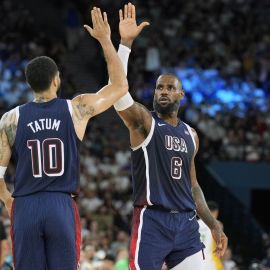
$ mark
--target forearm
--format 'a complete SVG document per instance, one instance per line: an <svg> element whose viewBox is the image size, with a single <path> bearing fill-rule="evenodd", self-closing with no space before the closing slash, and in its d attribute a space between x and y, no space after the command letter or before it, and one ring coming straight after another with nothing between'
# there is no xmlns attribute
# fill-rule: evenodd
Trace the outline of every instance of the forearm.
<svg viewBox="0 0 270 270"><path fill-rule="evenodd" d="M129 92L123 96L116 102L114 103L114 107L116 110L117 111L122 111L128 108L133 105L134 102ZM129 55L131 51L128 47L122 44L119 45L118 54L120 60L124 69L125 75L127 75L128 63ZM109 81L110 83L110 80Z"/></svg>
<svg viewBox="0 0 270 270"><path fill-rule="evenodd" d="M197 186L192 187L192 192L193 198L196 204L196 210L198 215L210 229L214 228L217 224L217 222L215 218L212 215L208 207L203 193L199 185L195 185Z"/></svg>
<svg viewBox="0 0 270 270"><path fill-rule="evenodd" d="M133 41L134 40L121 39L121 42L120 43L124 46L129 47L127 48L131 49Z"/></svg>
<svg viewBox="0 0 270 270"><path fill-rule="evenodd" d="M127 75L128 65L129 56L131 51L131 50L128 46L124 45L121 43L119 46L118 51L117 53L119 57L123 67L125 74L126 75ZM111 81L109 77L109 84L111 84Z"/></svg>
<svg viewBox="0 0 270 270"><path fill-rule="evenodd" d="M110 80L112 84L122 85L124 86L128 85L128 83L125 75L123 66L120 60L112 43L109 39L108 41L102 42L101 43L102 49L103 47L104 54L107 64L108 71Z"/></svg>
<svg viewBox="0 0 270 270"><path fill-rule="evenodd" d="M8 242L7 240L3 240L1 241L0 260L0 266L2 266L4 264L6 256L8 255Z"/></svg>
<svg viewBox="0 0 270 270"><path fill-rule="evenodd" d="M12 199L11 193L8 190L5 183L3 178L0 178L0 200L4 202L6 204L7 201L11 199Z"/></svg>

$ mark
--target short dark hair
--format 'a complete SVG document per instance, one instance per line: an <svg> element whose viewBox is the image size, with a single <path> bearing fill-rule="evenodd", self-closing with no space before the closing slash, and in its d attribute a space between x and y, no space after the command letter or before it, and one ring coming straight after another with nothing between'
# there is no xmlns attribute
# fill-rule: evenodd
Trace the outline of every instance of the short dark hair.
<svg viewBox="0 0 270 270"><path fill-rule="evenodd" d="M28 63L25 69L25 74L27 83L28 83L35 93L36 92L42 92L50 87L52 81L58 71L58 68L54 60L49 57L45 56L41 56L33 59Z"/></svg>
<svg viewBox="0 0 270 270"><path fill-rule="evenodd" d="M209 211L214 211L219 210L219 206L217 202L213 201L209 201L207 202L208 208L211 210Z"/></svg>
<svg viewBox="0 0 270 270"><path fill-rule="evenodd" d="M158 78L158 79L163 76L165 76L174 77L178 82L181 89L183 88L182 82L178 77L178 76L172 73L165 73L161 74Z"/></svg>

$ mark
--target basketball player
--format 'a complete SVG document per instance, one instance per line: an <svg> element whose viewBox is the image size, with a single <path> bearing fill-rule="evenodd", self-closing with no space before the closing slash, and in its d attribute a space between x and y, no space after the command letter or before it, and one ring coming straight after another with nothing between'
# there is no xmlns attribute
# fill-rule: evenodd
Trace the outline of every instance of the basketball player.
<svg viewBox="0 0 270 270"><path fill-rule="evenodd" d="M201 219L198 221L199 225L199 230L201 237L201 241L204 243L205 247L204 251L205 253L205 265L204 269L207 270L223 270L223 266L221 261L219 257L215 254L216 244L213 238L210 230L204 222ZM219 214L219 208L217 203L213 201L208 201L207 204L214 218L217 219Z"/></svg>
<svg viewBox="0 0 270 270"><path fill-rule="evenodd" d="M14 263L17 270L72 270L79 269L80 233L80 226L79 215L76 204L72 198L79 193L79 155L78 150L79 142L83 139L87 123L90 118L106 110L128 91L128 83L121 63L110 38L110 27L108 23L106 13L102 14L100 9L94 8L91 12L93 27L85 26L86 30L99 41L103 49L111 80L111 84L106 86L96 93L80 95L71 100L57 99L57 91L60 85L59 71L54 61L47 57L38 57L29 62L25 72L27 81L33 91L35 99L31 102L18 107L6 113L1 119L0 132L0 198L11 213L12 225L11 233L13 240ZM15 199L11 210L12 198L5 185L3 179L5 171L10 159L11 153L15 155L17 162L14 191L12 195Z"/></svg>
<svg viewBox="0 0 270 270"><path fill-rule="evenodd" d="M199 148L199 140L195 130L178 118L180 100L184 97L184 91L178 78L170 74L162 74L157 80L153 103L154 111L150 112L142 105L134 101L129 93L116 102L114 106L129 131L132 151L132 170L133 186L134 208L132 226L132 234L130 248L130 269L150 270L160 270L165 261L168 268L176 270L203 270L203 245L200 240L199 227L196 217L196 212L210 229L217 244L217 255L223 255L227 245L227 239L218 222L211 214L205 201L203 193L197 181L194 159ZM131 46L133 41L147 23L137 26L136 21L135 7L129 3L119 12L120 18L119 28L121 37L121 44L118 51L121 60L126 70Z"/></svg>

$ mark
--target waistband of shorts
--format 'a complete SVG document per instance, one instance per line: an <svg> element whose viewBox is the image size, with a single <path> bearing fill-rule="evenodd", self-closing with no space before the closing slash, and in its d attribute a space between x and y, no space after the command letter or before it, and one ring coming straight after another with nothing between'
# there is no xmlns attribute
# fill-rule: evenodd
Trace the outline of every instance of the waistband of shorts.
<svg viewBox="0 0 270 270"><path fill-rule="evenodd" d="M74 199L76 199L78 195L71 193L59 191L39 191L32 193L23 195L15 196L13 196L14 199L19 198L25 198L29 197L38 196L44 194L48 194L53 196L54 195L64 195L70 197Z"/></svg>
<svg viewBox="0 0 270 270"><path fill-rule="evenodd" d="M192 214L196 216L196 210L191 210L183 211L175 209L169 209L159 205L147 205L143 206L133 206L136 208L144 208L149 209L156 210L168 213L175 214L181 213L184 214Z"/></svg>

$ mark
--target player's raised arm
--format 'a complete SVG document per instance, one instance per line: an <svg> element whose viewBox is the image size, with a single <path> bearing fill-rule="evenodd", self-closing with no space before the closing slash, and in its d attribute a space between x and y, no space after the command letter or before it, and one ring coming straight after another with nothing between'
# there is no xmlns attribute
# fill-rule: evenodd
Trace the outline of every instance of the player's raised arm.
<svg viewBox="0 0 270 270"><path fill-rule="evenodd" d="M0 200L4 203L6 208L7 208L9 215L11 214L11 210L13 198L12 199L11 194L8 190L5 183L4 179L4 175L10 160L11 156L11 148L14 142L16 131L17 122L16 119L16 114L13 109L13 111L12 111L5 113L0 121Z"/></svg>
<svg viewBox="0 0 270 270"><path fill-rule="evenodd" d="M107 15L104 11L103 15L99 8L94 8L91 13L93 28L87 25L84 26L91 36L98 40L102 47L107 65L109 75L111 79L111 84L104 87L95 94L85 94L75 97L72 101L72 105L74 113L73 118L76 127L76 123L80 126L76 130L79 138L82 138L84 133L85 127L89 119L94 116L101 113L110 107L122 96L128 92L128 83L120 60L112 43L110 36L111 33L109 24L107 19ZM79 131L80 127L83 127L81 132Z"/></svg>
<svg viewBox="0 0 270 270"><path fill-rule="evenodd" d="M192 192L193 198L196 204L196 210L198 215L203 221L210 229L213 237L216 243L216 248L215 253L219 256L223 256L226 250L228 242L228 240L226 236L223 231L219 221L214 218L210 211L208 207L203 193L200 186L199 186L196 175L195 162L194 163L195 155L196 155L199 148L199 139L197 134L195 130L193 129L192 131L195 139L196 147L196 151L192 159L191 164L190 173L192 188Z"/></svg>
<svg viewBox="0 0 270 270"><path fill-rule="evenodd" d="M122 119L125 124L129 129L130 133L131 146L135 147L141 144L145 139L150 131L151 127L152 120L151 113L141 104L133 101L132 96L128 93L115 103L114 106L119 115ZM132 44L136 37L138 36L145 26L150 24L147 22L143 22L139 25L137 25L136 18L136 7L129 2L123 9L119 10L119 30L121 38L121 43L119 47L118 54L124 67L125 72L127 73L128 60L131 49Z"/></svg>

